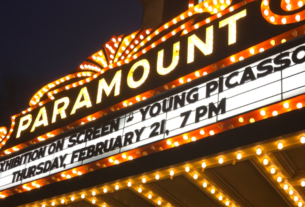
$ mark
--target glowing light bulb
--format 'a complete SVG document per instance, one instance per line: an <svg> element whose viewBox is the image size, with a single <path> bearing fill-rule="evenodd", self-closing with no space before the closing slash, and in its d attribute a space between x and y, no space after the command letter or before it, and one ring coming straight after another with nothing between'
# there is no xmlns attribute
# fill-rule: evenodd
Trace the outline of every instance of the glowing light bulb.
<svg viewBox="0 0 305 207"><path fill-rule="evenodd" d="M298 109L301 109L303 107L302 103L298 103L297 106Z"/></svg>
<svg viewBox="0 0 305 207"><path fill-rule="evenodd" d="M261 148L257 148L256 153L257 155L261 155L262 153L262 152Z"/></svg>
<svg viewBox="0 0 305 207"><path fill-rule="evenodd" d="M279 142L278 144L278 148L279 150L283 149L283 145L282 142Z"/></svg>
<svg viewBox="0 0 305 207"><path fill-rule="evenodd" d="M285 184L283 188L284 190L288 190L288 188L289 188L287 184Z"/></svg>
<svg viewBox="0 0 305 207"><path fill-rule="evenodd" d="M278 112L277 111L273 111L272 114L273 116L277 116L278 114Z"/></svg>
<svg viewBox="0 0 305 207"><path fill-rule="evenodd" d="M233 56L230 57L231 62L235 62L235 57Z"/></svg>
<svg viewBox="0 0 305 207"><path fill-rule="evenodd" d="M265 165L268 165L268 159L266 157L263 161L264 166Z"/></svg>
<svg viewBox="0 0 305 207"><path fill-rule="evenodd" d="M284 103L284 108L288 109L289 107L289 103L285 102L287 103Z"/></svg>
<svg viewBox="0 0 305 207"><path fill-rule="evenodd" d="M211 191L212 195L213 194L215 193L215 189L213 188Z"/></svg>
<svg viewBox="0 0 305 207"><path fill-rule="evenodd" d="M278 175L277 182L282 182L282 178L283 177L279 176Z"/></svg>
<svg viewBox="0 0 305 207"><path fill-rule="evenodd" d="M173 176L174 175L174 171L172 169L170 172L170 176Z"/></svg>
<svg viewBox="0 0 305 207"><path fill-rule="evenodd" d="M275 168L272 167L270 171L271 174L275 174L276 171Z"/></svg>
<svg viewBox="0 0 305 207"><path fill-rule="evenodd" d="M186 166L185 171L187 172L191 171L190 170L189 166Z"/></svg>
<svg viewBox="0 0 305 207"><path fill-rule="evenodd" d="M223 158L219 158L219 164L223 164L224 161Z"/></svg>
<svg viewBox="0 0 305 207"><path fill-rule="evenodd" d="M127 187L131 187L132 185L133 184L129 181L127 185L129 186Z"/></svg>
<svg viewBox="0 0 305 207"><path fill-rule="evenodd" d="M299 1L298 4L299 7L302 7L303 5L303 1Z"/></svg>
<svg viewBox="0 0 305 207"><path fill-rule="evenodd" d="M268 9L264 10L264 15L267 16L269 15L269 11L267 10Z"/></svg>
<svg viewBox="0 0 305 207"><path fill-rule="evenodd" d="M187 135L183 135L183 139L186 140L188 140L188 136Z"/></svg>
<svg viewBox="0 0 305 207"><path fill-rule="evenodd" d="M202 168L206 168L206 166L207 166L205 162L202 163Z"/></svg>
<svg viewBox="0 0 305 207"><path fill-rule="evenodd" d="M237 154L237 158L238 160L242 159L242 154L240 153Z"/></svg>
<svg viewBox="0 0 305 207"><path fill-rule="evenodd" d="M203 184L204 189L205 188L207 187L207 183L205 181Z"/></svg>
<svg viewBox="0 0 305 207"><path fill-rule="evenodd" d="M263 110L261 110L260 113L263 117L264 116L266 115L266 112Z"/></svg>
<svg viewBox="0 0 305 207"><path fill-rule="evenodd" d="M146 179L144 177L142 180L142 183L146 183Z"/></svg>
<svg viewBox="0 0 305 207"><path fill-rule="evenodd" d="M196 180L197 178L198 180L198 174L194 174L193 178Z"/></svg>
<svg viewBox="0 0 305 207"><path fill-rule="evenodd" d="M303 145L305 142L305 137L303 135L300 140L300 141Z"/></svg>

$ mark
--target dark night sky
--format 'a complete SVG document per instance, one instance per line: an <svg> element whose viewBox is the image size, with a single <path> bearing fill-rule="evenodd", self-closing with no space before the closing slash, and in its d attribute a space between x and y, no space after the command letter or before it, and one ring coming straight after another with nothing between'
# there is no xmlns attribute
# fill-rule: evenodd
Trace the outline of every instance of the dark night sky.
<svg viewBox="0 0 305 207"><path fill-rule="evenodd" d="M1 27L0 49L0 126L10 126L10 116L20 112L28 107L29 100L35 92L45 85L72 72L79 65L89 56L101 49L102 44L110 40L112 35L129 34L141 28L143 8L139 0L42 0L29 0L23 1L1 0L0 7L0 29Z"/></svg>

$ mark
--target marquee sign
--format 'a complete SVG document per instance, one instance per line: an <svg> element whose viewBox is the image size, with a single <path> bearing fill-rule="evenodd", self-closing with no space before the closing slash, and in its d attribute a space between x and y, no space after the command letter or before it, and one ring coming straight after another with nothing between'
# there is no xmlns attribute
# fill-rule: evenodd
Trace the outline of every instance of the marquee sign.
<svg viewBox="0 0 305 207"><path fill-rule="evenodd" d="M305 29L302 21L305 17L304 11L300 11L303 5L293 3L277 5L272 1L256 1L250 0L238 1L218 1L206 1L192 7L184 13L157 29L140 30L128 36L113 37L111 41L105 44L104 49L89 57L74 73L53 82L44 87L35 94L30 103L30 108L12 117L12 126L7 134L5 127L0 131L3 135L1 146L6 148L1 155L8 155L26 147L53 137L89 122L97 122L93 127L89 127L63 138L54 138L53 142L35 149L18 155L13 154L0 160L0 191L52 175L163 140L167 140L188 132L227 120L232 117L292 98L305 93L305 85L302 81L305 75L305 45L301 44L273 54L254 63L246 59L260 53L264 54L271 48L302 35ZM171 94L167 97L145 105L130 112L127 107L140 102L183 84L187 88ZM100 122L99 118L124 108L123 114L106 122ZM246 65L228 70L224 67L245 61ZM288 15L278 15L273 12L282 12L296 10ZM213 135L214 131L200 130L201 134ZM197 84L187 87L187 83L192 81ZM212 73L217 70L221 73ZM211 13L208 18L206 13Z"/></svg>
<svg viewBox="0 0 305 207"><path fill-rule="evenodd" d="M81 131L47 145L0 162L0 190L25 183L69 169L73 168L137 148L152 143L185 133L251 110L305 93L305 84L303 80L305 76L305 44L303 44L249 65L197 86L162 100L153 103L105 123L98 123L93 127Z"/></svg>

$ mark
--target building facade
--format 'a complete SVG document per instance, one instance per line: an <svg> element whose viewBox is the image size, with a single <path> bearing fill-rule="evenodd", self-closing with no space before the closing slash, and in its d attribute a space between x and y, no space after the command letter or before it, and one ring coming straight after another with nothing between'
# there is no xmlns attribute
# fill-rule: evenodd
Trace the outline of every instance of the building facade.
<svg viewBox="0 0 305 207"><path fill-rule="evenodd" d="M0 202L0 206L41 207L57 206L66 207L141 207L145 206L184 207L214 206L249 207L272 207L305 206L305 165L303 160L305 153L305 134L304 130L305 116L305 41L305 13L303 1L241 0L140 0L144 7L143 23L142 28L132 34L115 36L98 51L89 57L70 74L46 85L36 93L30 101L29 108L13 116L11 128L0 127Z"/></svg>

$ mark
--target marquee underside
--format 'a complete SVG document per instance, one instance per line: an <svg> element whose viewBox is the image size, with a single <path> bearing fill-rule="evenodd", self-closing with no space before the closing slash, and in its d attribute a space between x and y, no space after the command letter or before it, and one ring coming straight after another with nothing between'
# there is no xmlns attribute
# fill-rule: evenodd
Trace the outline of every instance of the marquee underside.
<svg viewBox="0 0 305 207"><path fill-rule="evenodd" d="M275 206L280 207L297 206L301 206L300 201L304 206L305 192L305 188L302 186L305 170L304 158L305 154L305 145L301 144L304 140L305 131L299 132L271 139L262 143L251 144L244 147L224 152L207 157L203 157L176 165L173 165L136 175L86 189L65 194L28 204L22 207L46 206L77 207L91 207L95 206L106 207L137 207L162 206L167 207L171 206L182 207L186 206L190 207L207 206L212 207L220 206L265 207ZM279 143L283 143L283 148L279 150ZM259 156L258 147L262 151ZM224 160L220 165L220 158ZM240 153L242 157L236 157ZM69 180L65 182L69 186Z"/></svg>

